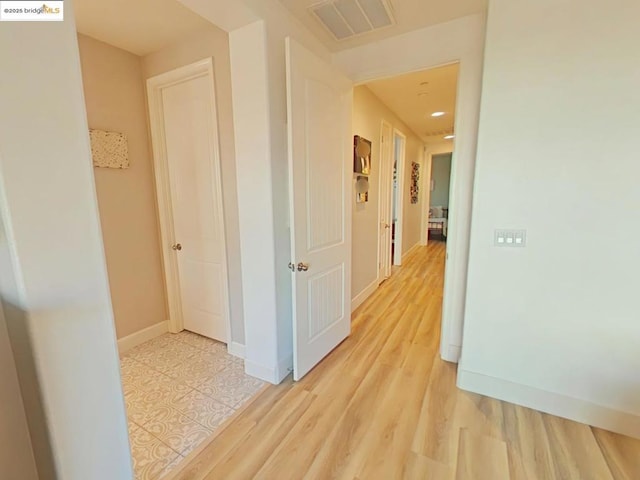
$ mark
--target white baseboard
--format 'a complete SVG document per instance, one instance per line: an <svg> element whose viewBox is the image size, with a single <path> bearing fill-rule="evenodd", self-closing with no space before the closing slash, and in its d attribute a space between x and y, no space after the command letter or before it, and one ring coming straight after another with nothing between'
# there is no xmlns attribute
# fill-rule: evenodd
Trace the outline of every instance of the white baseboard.
<svg viewBox="0 0 640 480"><path fill-rule="evenodd" d="M281 359L278 363L275 378L278 384L282 382L293 370L293 355L291 354L286 357L287 358Z"/></svg>
<svg viewBox="0 0 640 480"><path fill-rule="evenodd" d="M117 340L119 353L123 354L135 347L156 337L168 332L168 321L163 321L127 336Z"/></svg>
<svg viewBox="0 0 640 480"><path fill-rule="evenodd" d="M365 302L367 298L373 294L377 289L379 285L377 277L374 281L352 299L351 304L351 310L352 312Z"/></svg>
<svg viewBox="0 0 640 480"><path fill-rule="evenodd" d="M233 341L228 343L227 348L229 354L239 358L245 359L245 345Z"/></svg>
<svg viewBox="0 0 640 480"><path fill-rule="evenodd" d="M636 438L640 438L640 416L627 412L615 410L583 400L551 392L466 370L459 369L457 384L459 388L533 409L550 414Z"/></svg>
<svg viewBox="0 0 640 480"><path fill-rule="evenodd" d="M405 259L410 255L417 249L421 247L420 242L419 242L414 245L406 252L402 255L402 263L404 263Z"/></svg>
<svg viewBox="0 0 640 480"><path fill-rule="evenodd" d="M442 347L441 354L441 358L447 362L458 363L461 355L461 347L454 345L448 345Z"/></svg>
<svg viewBox="0 0 640 480"><path fill-rule="evenodd" d="M275 385L279 384L293 369L293 359L291 354L287 358L281 359L275 367L271 367L255 363L245 359L245 373L252 376Z"/></svg>

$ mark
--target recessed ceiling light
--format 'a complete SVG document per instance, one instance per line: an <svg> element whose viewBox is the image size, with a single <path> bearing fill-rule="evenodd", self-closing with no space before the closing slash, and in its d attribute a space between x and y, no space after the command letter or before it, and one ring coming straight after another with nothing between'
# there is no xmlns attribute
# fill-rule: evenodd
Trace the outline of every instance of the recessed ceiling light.
<svg viewBox="0 0 640 480"><path fill-rule="evenodd" d="M450 140L455 138L455 135L448 135L444 137L444 139L449 140Z"/></svg>
<svg viewBox="0 0 640 480"><path fill-rule="evenodd" d="M431 114L432 117L440 117L445 115L447 113L440 111L438 111Z"/></svg>

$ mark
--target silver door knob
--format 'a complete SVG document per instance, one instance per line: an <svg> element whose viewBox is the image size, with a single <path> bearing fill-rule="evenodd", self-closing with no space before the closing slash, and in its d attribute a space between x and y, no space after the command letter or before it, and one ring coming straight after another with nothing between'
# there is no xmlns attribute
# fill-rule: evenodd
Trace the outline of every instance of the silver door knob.
<svg viewBox="0 0 640 480"><path fill-rule="evenodd" d="M172 247L171 247L174 251L178 251L182 250L182 245L179 243L172 245Z"/></svg>
<svg viewBox="0 0 640 480"><path fill-rule="evenodd" d="M301 262L297 264L297 270L301 272L305 272L308 271L309 267L309 265L302 262Z"/></svg>

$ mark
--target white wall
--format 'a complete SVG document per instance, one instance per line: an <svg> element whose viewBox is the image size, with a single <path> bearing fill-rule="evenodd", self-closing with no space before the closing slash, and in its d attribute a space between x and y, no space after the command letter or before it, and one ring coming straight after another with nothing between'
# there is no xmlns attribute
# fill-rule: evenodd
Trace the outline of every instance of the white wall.
<svg viewBox="0 0 640 480"><path fill-rule="evenodd" d="M0 432L0 478L7 479L37 480L38 476L27 422L10 341L2 309L0 307L0 386Z"/></svg>
<svg viewBox="0 0 640 480"><path fill-rule="evenodd" d="M445 273L445 296L443 306L443 325L441 345L441 354L445 360L458 361L461 343L466 289L469 236L479 110L485 28L485 15L478 14L415 31L368 45L347 50L333 55L334 62L350 75L355 82L363 83L372 80L425 69L458 61L460 66L456 111L456 134L452 173L452 190L447 248L448 256Z"/></svg>
<svg viewBox="0 0 640 480"><path fill-rule="evenodd" d="M392 112L368 87L362 85L354 88L353 97L353 134L361 136L372 142L372 169L369 178L369 201L365 203L356 203L355 190L352 194L352 295L354 299L378 281L379 201L381 158L380 140L382 121L384 120L407 137L406 145L403 205L404 210L403 245L403 252L407 252L416 244L420 242L421 212L425 191L420 191L420 203L410 204L410 187L411 161L422 163L424 150L422 142L397 115ZM424 173L423 165L420 173ZM389 138L389 143L394 140Z"/></svg>
<svg viewBox="0 0 640 480"><path fill-rule="evenodd" d="M465 330L459 385L464 388L584 422L640 437L640 317L637 296L637 273L640 269L638 209L640 202L638 147L640 116L640 71L638 58L640 2L620 0L605 3L597 0L564 1L491 0L479 140ZM528 231L526 249L493 248L495 228L522 228Z"/></svg>
<svg viewBox="0 0 640 480"><path fill-rule="evenodd" d="M267 65L264 22L259 21L230 33L231 69L233 84L234 131L236 143L239 222L240 222L246 345L245 366L247 373L277 384L277 324L273 203L270 157L270 146Z"/></svg>
<svg viewBox="0 0 640 480"><path fill-rule="evenodd" d="M7 249L11 267L0 270L0 295L11 341L40 478L112 480L132 478L132 473L113 319L96 200L72 2L66 1L65 22L6 22L0 29L0 44L20 47L0 49L0 69L11 74L0 76L0 180L1 188L0 209L6 230L3 248Z"/></svg>

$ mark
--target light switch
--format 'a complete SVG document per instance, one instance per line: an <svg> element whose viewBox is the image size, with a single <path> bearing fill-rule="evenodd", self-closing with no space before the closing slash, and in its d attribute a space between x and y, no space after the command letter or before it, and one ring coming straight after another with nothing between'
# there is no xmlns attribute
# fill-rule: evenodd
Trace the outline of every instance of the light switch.
<svg viewBox="0 0 640 480"><path fill-rule="evenodd" d="M495 246L506 247L524 247L526 244L526 230L517 230L503 229L495 230L494 241Z"/></svg>

